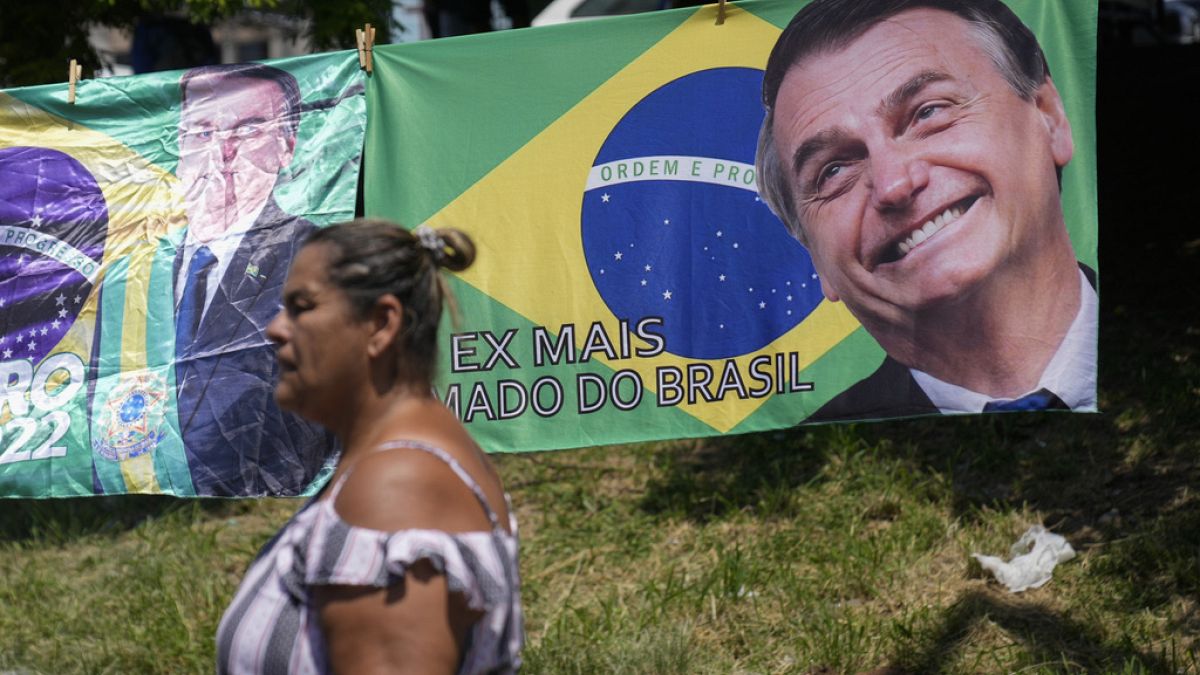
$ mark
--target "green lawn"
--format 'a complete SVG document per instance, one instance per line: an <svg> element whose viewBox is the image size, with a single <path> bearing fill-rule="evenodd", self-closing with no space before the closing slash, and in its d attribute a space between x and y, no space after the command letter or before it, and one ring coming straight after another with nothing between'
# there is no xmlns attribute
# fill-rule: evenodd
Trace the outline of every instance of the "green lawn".
<svg viewBox="0 0 1200 675"><path fill-rule="evenodd" d="M889 666L915 673L1200 673L1200 439L1200 317L1116 304L1105 312L1101 415L1031 414L821 427L725 438L497 457L522 525L529 673L844 673ZM135 498L4 502L0 523L0 670L53 673L210 672L216 622L254 552L298 504L290 500L188 502ZM1059 567L1043 588L1013 596L989 580L969 557L970 552L1001 554L1031 524L1039 522L1068 537L1081 555ZM1179 252L1200 270L1200 245Z"/></svg>

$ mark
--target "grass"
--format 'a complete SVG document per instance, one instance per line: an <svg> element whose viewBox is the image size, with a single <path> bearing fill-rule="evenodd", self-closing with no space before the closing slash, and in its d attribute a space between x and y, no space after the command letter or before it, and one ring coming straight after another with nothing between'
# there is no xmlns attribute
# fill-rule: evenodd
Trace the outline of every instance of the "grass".
<svg viewBox="0 0 1200 675"><path fill-rule="evenodd" d="M1191 188L1169 183L1139 162L1127 162L1104 141L1127 127L1141 104L1119 105L1122 89L1101 79L1102 309L1100 415L1013 415L803 428L756 435L497 457L522 525L528 673L852 673L883 668L910 673L1200 673L1200 236L1192 225ZM0 502L0 671L26 673L187 673L212 671L216 622L257 549L298 505L289 499L239 502L101 498L86 500ZM1000 554L1034 522L1066 536L1080 553L1041 588L1012 596L988 579L968 555L972 552ZM1196 109L1196 91L1164 108L1144 144L1160 142ZM1144 79L1165 73L1137 60L1130 70Z"/></svg>

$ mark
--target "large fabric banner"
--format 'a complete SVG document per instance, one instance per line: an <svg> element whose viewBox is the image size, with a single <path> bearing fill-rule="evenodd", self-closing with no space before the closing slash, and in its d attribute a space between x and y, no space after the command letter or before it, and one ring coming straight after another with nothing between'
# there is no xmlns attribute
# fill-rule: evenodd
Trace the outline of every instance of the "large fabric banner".
<svg viewBox="0 0 1200 675"><path fill-rule="evenodd" d="M412 226L454 226L470 232L479 247L477 263L454 280L461 320L445 326L440 396L491 451L519 451L757 431L813 422L1032 409L1096 410L1096 210L1094 128L1095 3L1032 0L913 3L934 6L895 12L895 2L763 0L730 5L720 26L715 5L418 44L377 47L369 90L365 193L366 213Z"/></svg>
<svg viewBox="0 0 1200 675"><path fill-rule="evenodd" d="M309 230L353 215L365 122L365 88L354 52L347 52L257 64L205 67L187 71L81 82L75 103L66 103L66 84L0 91L0 496L65 496L98 494L249 495L303 493L326 466L334 446L327 432L279 410L272 397L276 365L263 328L280 307L280 291L293 253Z"/></svg>

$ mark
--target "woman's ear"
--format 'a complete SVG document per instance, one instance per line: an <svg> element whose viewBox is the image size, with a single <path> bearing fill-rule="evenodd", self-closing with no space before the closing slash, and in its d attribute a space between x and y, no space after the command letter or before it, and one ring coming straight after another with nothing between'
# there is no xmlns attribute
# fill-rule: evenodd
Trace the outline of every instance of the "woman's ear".
<svg viewBox="0 0 1200 675"><path fill-rule="evenodd" d="M370 318L370 333L367 346L368 356L374 358L384 353L393 344L403 328L403 306L397 297L391 294L386 294L379 297L372 308Z"/></svg>

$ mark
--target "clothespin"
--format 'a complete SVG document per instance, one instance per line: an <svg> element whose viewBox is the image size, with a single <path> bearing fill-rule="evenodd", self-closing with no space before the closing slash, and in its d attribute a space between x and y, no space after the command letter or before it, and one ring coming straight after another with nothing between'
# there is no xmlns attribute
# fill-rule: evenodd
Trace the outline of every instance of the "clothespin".
<svg viewBox="0 0 1200 675"><path fill-rule="evenodd" d="M718 0L717 16L716 25L723 25L725 21L726 0Z"/></svg>
<svg viewBox="0 0 1200 675"><path fill-rule="evenodd" d="M359 59L361 68L365 69L367 73L373 73L373 64L372 53L375 36L375 28L368 22L363 29L356 29L356 39Z"/></svg>
<svg viewBox="0 0 1200 675"><path fill-rule="evenodd" d="M76 97L76 86L82 75L82 68L81 64L77 63L76 59L71 59L69 65L69 71L68 76L69 85L67 99L67 103L74 104Z"/></svg>

